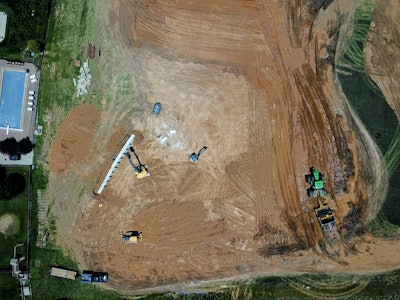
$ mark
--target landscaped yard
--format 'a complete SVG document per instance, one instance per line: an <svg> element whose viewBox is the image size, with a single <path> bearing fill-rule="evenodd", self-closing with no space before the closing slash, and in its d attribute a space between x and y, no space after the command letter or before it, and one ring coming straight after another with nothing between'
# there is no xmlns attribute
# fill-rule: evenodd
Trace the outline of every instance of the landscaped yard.
<svg viewBox="0 0 400 300"><path fill-rule="evenodd" d="M27 223L28 201L28 194L27 189L12 200L0 201L0 225L1 223L0 230L4 233L0 233L0 253L2 254L0 257L0 269L5 270L11 270L10 259L13 257L14 247L19 243L25 244L17 248L16 255L22 255L26 257L27 253L26 243L27 241ZM5 273L0 275L0 299L14 299L13 295L19 296L18 284L18 280L12 277L10 273ZM18 172L24 176L26 183L28 183L29 167L23 168L7 168L7 174ZM21 268L25 266L26 261L22 261Z"/></svg>
<svg viewBox="0 0 400 300"><path fill-rule="evenodd" d="M0 218L6 215L12 216L13 222L5 233L0 233L0 253L4 254L0 258L0 268L3 269L10 268L10 259L13 255L14 246L20 243L26 244L27 233L27 223L28 201L27 187L24 192L23 192L13 199L4 201L0 201ZM26 181L28 184L28 174L29 170L27 166L26 168L7 168L7 175L16 172L24 175ZM18 247L17 254L20 253L26 256L26 245Z"/></svg>

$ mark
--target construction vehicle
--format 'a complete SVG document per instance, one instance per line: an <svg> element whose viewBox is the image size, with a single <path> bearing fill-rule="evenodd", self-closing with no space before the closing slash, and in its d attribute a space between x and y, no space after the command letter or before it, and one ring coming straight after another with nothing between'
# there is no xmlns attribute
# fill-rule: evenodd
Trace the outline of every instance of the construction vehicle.
<svg viewBox="0 0 400 300"><path fill-rule="evenodd" d="M136 166L133 162L131 158L131 156L128 152L126 155L133 169L135 174L139 179L150 176L150 174L148 171L148 165L144 165L140 162L139 158L136 153L133 147L130 147L131 152L133 152L139 164Z"/></svg>
<svg viewBox="0 0 400 300"><path fill-rule="evenodd" d="M142 232L138 231L128 231L124 233L122 231L121 236L121 241L124 242L129 243L127 244L134 243L138 243L138 241L142 241Z"/></svg>
<svg viewBox="0 0 400 300"><path fill-rule="evenodd" d="M108 280L108 273L104 272L103 272L84 271L83 271L81 275L81 283L85 284L89 284L93 282L107 282Z"/></svg>
<svg viewBox="0 0 400 300"><path fill-rule="evenodd" d="M305 175L306 182L311 185L311 187L307 189L307 192L308 196L313 198L318 197L323 197L327 195L327 193L325 189L324 188L324 178L325 178L324 174L320 173L316 168L312 167L310 169L310 174Z"/></svg>
<svg viewBox="0 0 400 300"><path fill-rule="evenodd" d="M190 155L189 158L192 162L198 162L200 155L209 147L204 146L203 149L202 147L198 153L195 153L195 152Z"/></svg>
<svg viewBox="0 0 400 300"><path fill-rule="evenodd" d="M77 272L75 271L64 269L62 268L52 267L50 271L50 275L53 276L64 278L68 279L75 280L77 276Z"/></svg>
<svg viewBox="0 0 400 300"><path fill-rule="evenodd" d="M335 216L331 208L326 204L319 203L319 206L314 209L317 218L319 222L320 226L324 233L332 242L336 242L338 237L338 232L336 226L336 221Z"/></svg>
<svg viewBox="0 0 400 300"><path fill-rule="evenodd" d="M160 102L156 102L153 107L152 112L157 115L159 115L161 111L162 107L161 103Z"/></svg>

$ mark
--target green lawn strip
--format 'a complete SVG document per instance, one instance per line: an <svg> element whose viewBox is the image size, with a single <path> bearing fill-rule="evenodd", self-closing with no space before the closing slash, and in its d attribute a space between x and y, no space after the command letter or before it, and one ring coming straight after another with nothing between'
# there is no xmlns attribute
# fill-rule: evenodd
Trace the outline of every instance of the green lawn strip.
<svg viewBox="0 0 400 300"><path fill-rule="evenodd" d="M33 290L37 299L59 299L63 298L70 299L120 299L120 296L114 292L102 289L95 285L81 284L78 276L76 280L72 280L50 276L50 270L52 266L56 266L79 272L79 269L75 261L71 259L68 255L64 255L61 250L48 246L43 249L36 248L32 249L32 252L34 259L31 269L32 278L31 276L32 291Z"/></svg>
<svg viewBox="0 0 400 300"><path fill-rule="evenodd" d="M82 49L87 43L86 31L90 30L93 10L89 9L88 1L68 0L53 1L52 13L50 17L45 54L43 59L40 89L39 116L39 124L43 126L43 133L42 137L36 137L35 146L36 153L41 154L45 138L48 147L54 139L57 129L69 111L75 106L89 101L89 96L77 98L74 94L76 89L73 84L73 77L77 77L80 69L74 66L74 60L83 60ZM30 281L34 295L38 299L121 299L117 293L102 289L95 285L81 285L79 276L76 281L50 276L50 267L57 266L79 271L77 264L72 257L50 244L42 249L34 247L32 242L32 261L30 271L32 275ZM37 163L33 172L34 188L46 189L48 174L47 167L43 167L40 163L48 160L47 156L40 159L35 158ZM46 116L58 117L54 120L50 120L51 128L47 128ZM56 232L55 224L50 219L50 230ZM37 228L37 213L35 212L33 222L35 228ZM37 237L36 231L33 238Z"/></svg>
<svg viewBox="0 0 400 300"><path fill-rule="evenodd" d="M66 115L74 107L82 103L90 102L90 95L76 98L76 88L73 83L73 77L77 78L79 74L79 68L74 65L75 60L81 60L82 64L84 60L82 52L88 41L86 37L86 32L91 26L93 10L89 9L87 1L58 0L54 2L51 16L49 21L48 36L45 52L43 59L42 72L40 88L39 118L38 122L43 126L43 133L49 136L50 140L54 139L56 131ZM44 136L38 139L37 145L40 149L42 145ZM51 120L51 128L47 128L47 123L45 119L50 116Z"/></svg>
<svg viewBox="0 0 400 300"><path fill-rule="evenodd" d="M14 246L21 242L25 245L18 248L17 252L25 256L26 254L27 223L28 199L28 192L26 187L25 191L20 194L15 198L10 200L4 201L0 201L0 217L6 214L11 214L18 218L19 224L19 230L16 234L8 236L0 234L0 253L3 253L0 257L0 268L4 269L11 268L10 264L10 260L13 256ZM7 168L7 175L17 172L25 176L26 183L28 186L29 174L29 167L25 167L21 168Z"/></svg>

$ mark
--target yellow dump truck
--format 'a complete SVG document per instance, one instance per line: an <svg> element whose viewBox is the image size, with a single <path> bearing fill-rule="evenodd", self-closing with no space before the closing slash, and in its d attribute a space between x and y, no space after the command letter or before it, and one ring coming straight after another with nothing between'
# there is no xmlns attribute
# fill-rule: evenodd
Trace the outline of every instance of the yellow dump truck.
<svg viewBox="0 0 400 300"><path fill-rule="evenodd" d="M64 269L62 268L52 267L50 273L51 276L54 276L68 279L75 280L77 276L77 272L75 271Z"/></svg>

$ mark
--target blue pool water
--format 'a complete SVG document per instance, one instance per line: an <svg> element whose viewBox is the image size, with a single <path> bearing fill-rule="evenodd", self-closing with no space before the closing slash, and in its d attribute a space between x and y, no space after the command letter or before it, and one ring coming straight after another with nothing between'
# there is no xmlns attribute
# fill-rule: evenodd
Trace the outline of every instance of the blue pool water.
<svg viewBox="0 0 400 300"><path fill-rule="evenodd" d="M25 72L17 71L3 70L3 74L1 91L0 106L0 126L5 128L8 126L13 129L21 129L21 114L23 103L24 92L25 78L26 74Z"/></svg>

